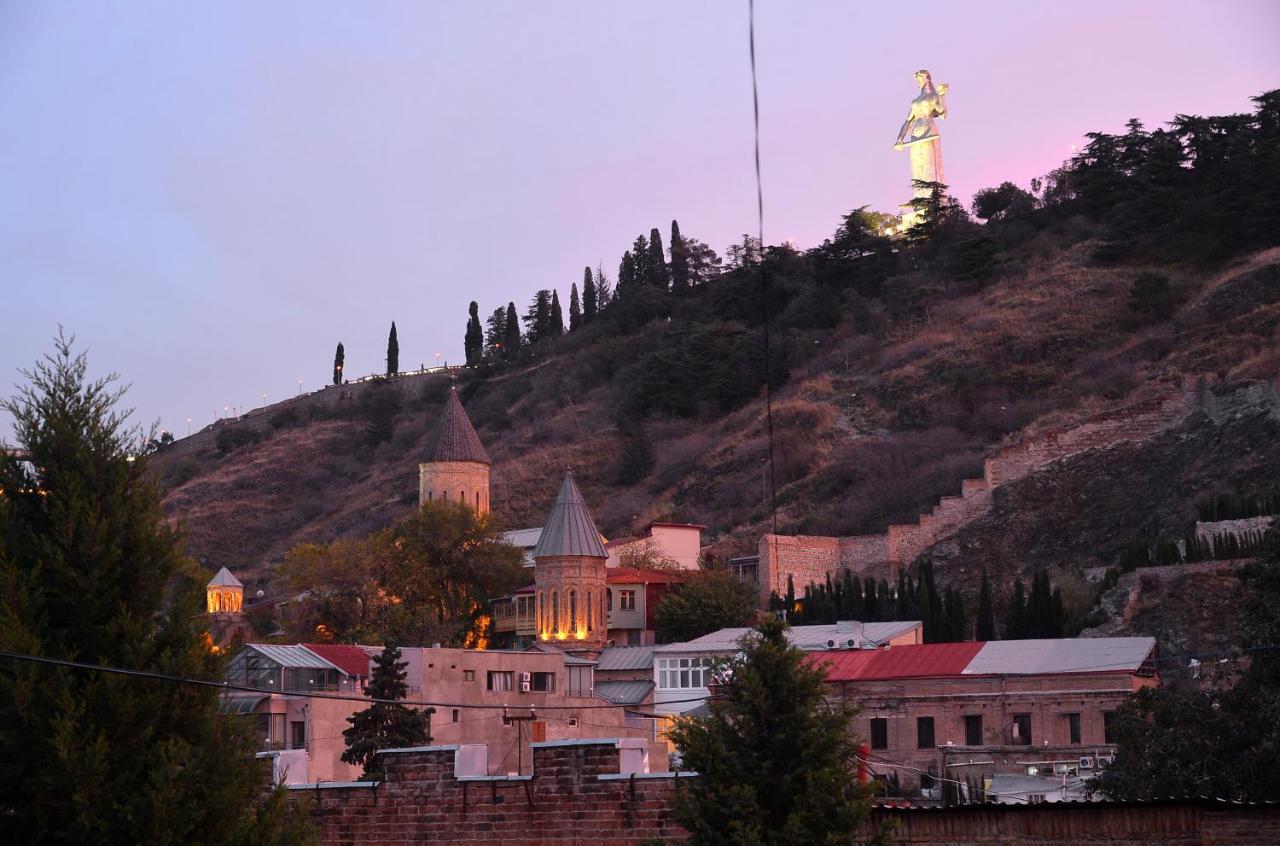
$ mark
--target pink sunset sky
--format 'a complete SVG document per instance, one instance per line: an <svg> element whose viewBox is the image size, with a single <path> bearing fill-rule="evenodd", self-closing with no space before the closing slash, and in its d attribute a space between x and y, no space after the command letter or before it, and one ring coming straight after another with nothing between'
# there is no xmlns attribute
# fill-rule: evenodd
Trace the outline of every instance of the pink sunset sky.
<svg viewBox="0 0 1280 846"><path fill-rule="evenodd" d="M475 298L484 314L512 299L522 311L536 288L556 287L564 299L586 265L602 263L611 278L634 235L679 219L682 230L718 249L755 228L746 2L170 3L53 3L17 0L0 7L0 270L7 313L0 349L4 393L43 352L60 323L89 349L94 370L121 372L139 416L181 434L209 423L226 406L249 408L326 382L336 341L345 342L349 376L381 370L388 324L398 323L403 368L460 358L467 303ZM952 87L942 143L949 184L966 203L975 190L1009 180L1024 184L1061 163L1089 130L1120 132L1130 116L1155 126L1178 113L1221 114L1249 110L1251 96L1280 85L1280 2L867 3L759 1L757 20L767 241L812 246L830 235L842 214L859 205L891 211L909 194L906 155L890 149L922 66Z"/></svg>

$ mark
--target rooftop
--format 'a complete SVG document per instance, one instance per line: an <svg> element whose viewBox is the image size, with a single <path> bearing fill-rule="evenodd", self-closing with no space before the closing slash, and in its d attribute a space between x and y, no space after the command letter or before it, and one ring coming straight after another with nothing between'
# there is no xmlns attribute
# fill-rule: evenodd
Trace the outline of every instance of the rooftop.
<svg viewBox="0 0 1280 846"><path fill-rule="evenodd" d="M215 575L212 580L208 583L208 587L238 587L243 588L243 585L224 565Z"/></svg>
<svg viewBox="0 0 1280 846"><path fill-rule="evenodd" d="M609 646L597 657L596 670L605 671L649 670L653 667L654 646Z"/></svg>
<svg viewBox="0 0 1280 846"><path fill-rule="evenodd" d="M634 705L641 704L647 698L654 688L654 682L650 680L639 680L637 681L595 681L593 690L596 697L621 705Z"/></svg>
<svg viewBox="0 0 1280 846"><path fill-rule="evenodd" d="M474 429L457 395L456 387L451 387L443 412L429 440L424 462L474 462L490 464L490 458Z"/></svg>
<svg viewBox="0 0 1280 846"><path fill-rule="evenodd" d="M892 638L908 633L922 625L920 621L900 621L869 623L843 621L836 624L795 626L785 630L788 641L799 648L807 650L825 650L831 648L831 641L844 648L850 639L863 643L869 642L878 645L889 642ZM682 653L712 651L732 651L737 649L740 638L755 631L750 627L722 629L685 643L668 644L655 650L662 653Z"/></svg>
<svg viewBox="0 0 1280 846"><path fill-rule="evenodd" d="M633 584L682 584L685 580L683 574L672 570L644 568L616 567L608 569L607 578L608 583Z"/></svg>
<svg viewBox="0 0 1280 846"><path fill-rule="evenodd" d="M325 644L310 643L301 645L333 664L350 676L368 677L370 673L371 648L350 644Z"/></svg>
<svg viewBox="0 0 1280 846"><path fill-rule="evenodd" d="M533 553L534 558L570 556L590 557L606 559L607 554L602 543L600 534L589 512L584 499L573 478L572 472L568 470Z"/></svg>
<svg viewBox="0 0 1280 846"><path fill-rule="evenodd" d="M302 645L280 645L251 643L245 645L245 649L250 649L283 667L290 668L337 670L341 672L345 672L338 666Z"/></svg>

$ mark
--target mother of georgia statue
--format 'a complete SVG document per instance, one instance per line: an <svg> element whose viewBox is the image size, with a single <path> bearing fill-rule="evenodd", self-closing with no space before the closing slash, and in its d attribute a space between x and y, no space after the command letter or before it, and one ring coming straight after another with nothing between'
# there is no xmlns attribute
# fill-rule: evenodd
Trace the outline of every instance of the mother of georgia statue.
<svg viewBox="0 0 1280 846"><path fill-rule="evenodd" d="M917 186L919 181L940 183L944 181L939 131L935 118L945 117L947 109L945 100L949 87L945 84L934 85L928 70L920 70L915 73L915 81L920 87L920 94L912 100L907 120L903 123L893 149L909 148L911 175L913 182L913 196L918 197L928 197L930 192Z"/></svg>

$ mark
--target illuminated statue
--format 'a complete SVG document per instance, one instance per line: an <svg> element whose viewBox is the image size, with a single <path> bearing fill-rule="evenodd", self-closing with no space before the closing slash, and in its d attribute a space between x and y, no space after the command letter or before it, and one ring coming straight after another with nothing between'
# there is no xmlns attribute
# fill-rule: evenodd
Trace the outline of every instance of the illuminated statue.
<svg viewBox="0 0 1280 846"><path fill-rule="evenodd" d="M929 197L929 190L918 187L918 182L931 182L940 183L944 181L939 129L935 119L946 116L946 98L949 88L946 84L934 85L929 72L923 69L915 72L915 79L920 88L920 94L912 100L908 116L901 128L894 145L895 151L908 147L914 197ZM913 222L907 219L913 212L907 211L903 218L904 228Z"/></svg>

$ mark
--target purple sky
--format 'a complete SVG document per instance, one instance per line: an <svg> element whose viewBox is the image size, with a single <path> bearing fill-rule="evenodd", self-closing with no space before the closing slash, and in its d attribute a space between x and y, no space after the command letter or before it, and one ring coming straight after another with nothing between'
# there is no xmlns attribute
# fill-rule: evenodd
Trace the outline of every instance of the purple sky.
<svg viewBox="0 0 1280 846"><path fill-rule="evenodd" d="M477 298L484 314L512 299L522 311L534 289L557 286L564 298L586 264L603 263L610 277L634 235L671 221L719 250L755 226L745 2L202 3L60 3L0 2L0 273L5 311L0 343L0 393L6 394L62 324L88 348L95 369L121 372L139 417L185 435L188 416L199 429L226 406L252 407L326 382L336 341L345 341L349 377L381 370L390 320L398 321L402 367L460 358L467 303ZM952 87L943 143L948 182L960 198L1009 178L1022 184L1058 165L1087 130L1118 131L1129 116L1157 123L1179 112L1213 114L1247 110L1249 96L1280 85L1280 4L1272 2L866 3L760 1L757 18L767 239L811 246L831 234L841 213L861 204L890 211L908 195L906 156L889 148L915 89L911 72L923 66Z"/></svg>

